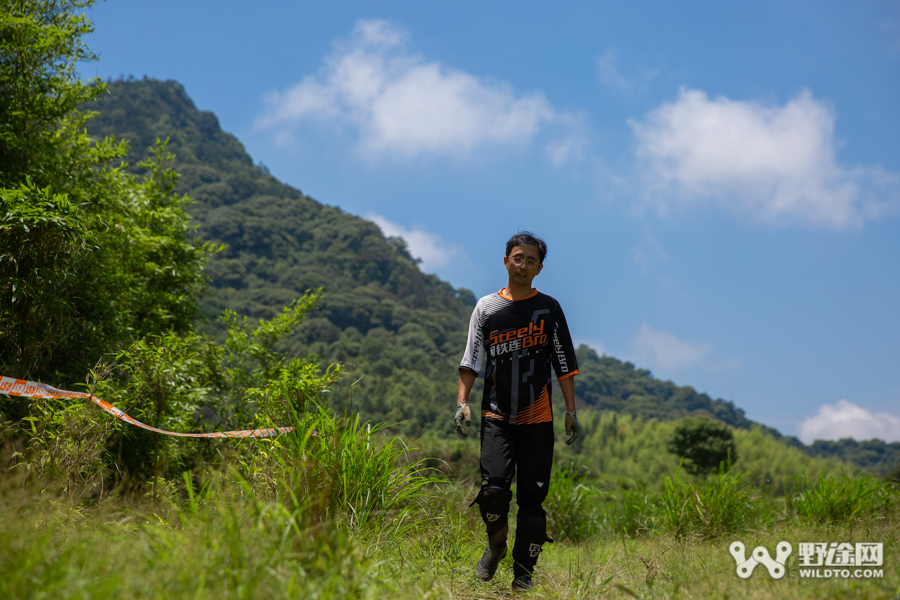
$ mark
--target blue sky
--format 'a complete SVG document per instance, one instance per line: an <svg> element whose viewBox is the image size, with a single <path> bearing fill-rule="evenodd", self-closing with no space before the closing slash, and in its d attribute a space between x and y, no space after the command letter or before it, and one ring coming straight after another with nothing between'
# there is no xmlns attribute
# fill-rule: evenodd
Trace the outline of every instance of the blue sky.
<svg viewBox="0 0 900 600"><path fill-rule="evenodd" d="M501 258L506 238L521 228L545 237L551 250L535 287L560 299L577 341L743 407L749 417L809 442L815 438L900 439L900 5L889 0L710 2L427 3L419 2L125 2L98 3L89 13L97 29L87 40L101 60L81 67L84 77L148 76L181 81L199 108L212 111L275 176L323 202L376 221L387 234L404 236L426 270L482 296L505 284Z"/></svg>

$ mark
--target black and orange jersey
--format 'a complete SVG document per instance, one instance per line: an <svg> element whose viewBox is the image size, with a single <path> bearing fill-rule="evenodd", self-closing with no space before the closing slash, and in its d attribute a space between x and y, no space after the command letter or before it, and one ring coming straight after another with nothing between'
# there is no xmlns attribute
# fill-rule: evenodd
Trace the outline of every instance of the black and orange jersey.
<svg viewBox="0 0 900 600"><path fill-rule="evenodd" d="M570 335L562 309L555 299L534 289L530 295L514 300L505 295L503 290L480 299L471 316L466 349L460 366L478 373L485 364L485 379L482 403L482 418L502 421L512 424L532 424L552 421L551 398L551 363L559 381L578 374L576 357Z"/></svg>

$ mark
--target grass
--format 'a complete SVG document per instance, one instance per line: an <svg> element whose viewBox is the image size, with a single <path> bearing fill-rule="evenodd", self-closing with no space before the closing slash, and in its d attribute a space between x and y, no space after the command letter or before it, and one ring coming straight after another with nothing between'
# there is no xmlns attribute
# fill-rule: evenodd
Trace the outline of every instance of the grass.
<svg viewBox="0 0 900 600"><path fill-rule="evenodd" d="M0 598L507 598L511 573L510 558L505 559L495 580L485 585L476 581L471 572L483 548L481 523L476 510L467 508L468 487L451 484L432 490L432 496L419 505L414 525L400 531L385 524L351 527L347 518L323 521L307 506L262 499L239 480L207 486L206 491L180 504L148 504L137 507L112 500L90 510L72 508L68 501L51 501L17 488L4 492L0 522ZM894 598L900 591L900 530L896 516L880 520L855 519L822 524L792 519L775 521L764 530L747 530L714 538L660 531L633 537L603 530L581 543L559 542L546 546L535 579L541 588L533 598L773 598ZM775 581L760 566L749 580L739 579L727 546L738 539L749 549L762 544L772 551L784 539L795 545L802 541L873 541L885 543L883 580L800 580L795 562L789 562L786 578Z"/></svg>
<svg viewBox="0 0 900 600"><path fill-rule="evenodd" d="M662 518L663 527L680 537L691 535L706 539L713 539L762 524L763 515L760 509L760 495L757 488L750 483L748 474L727 472L720 468L719 473L694 484L684 481L680 467L674 478L663 477L664 489L661 499L664 511Z"/></svg>
<svg viewBox="0 0 900 600"><path fill-rule="evenodd" d="M896 508L897 497L890 488L885 487L880 479L872 475L839 477L823 476L812 484L805 475L795 478L795 491L787 496L788 509L801 518L819 523L840 521L865 516L876 518L882 517Z"/></svg>
<svg viewBox="0 0 900 600"><path fill-rule="evenodd" d="M230 470L185 474L183 481L157 482L151 497L113 496L91 506L79 503L77 494L56 496L8 478L0 488L0 599L110 598L274 599L285 598L510 598L511 556L506 557L496 578L486 585L473 579L473 568L484 547L483 527L476 509L468 507L474 488L471 479L438 478L427 460L379 427L313 408L294 418L295 433L245 449L241 464ZM529 597L568 599L609 598L900 598L900 499L896 486L874 478L825 477L813 482L798 478L795 491L783 501L770 499L745 474L722 472L705 480L684 478L680 472L663 479L662 491L608 487L578 468L557 468L546 505L554 543L545 546L534 581L541 587ZM797 563L798 542L860 542L884 543L883 579L800 579ZM785 540L795 545L784 580L772 580L762 566L747 580L739 578L728 545L740 540L748 550L763 545L773 554L776 543ZM446 455L465 473L465 457L449 446Z"/></svg>

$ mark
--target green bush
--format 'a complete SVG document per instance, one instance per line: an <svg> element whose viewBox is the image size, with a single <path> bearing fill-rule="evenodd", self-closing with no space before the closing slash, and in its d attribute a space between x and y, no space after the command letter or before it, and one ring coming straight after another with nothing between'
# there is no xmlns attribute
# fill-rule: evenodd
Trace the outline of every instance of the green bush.
<svg viewBox="0 0 900 600"><path fill-rule="evenodd" d="M738 460L732 429L724 423L703 417L698 418L688 417L680 421L676 426L671 436L667 439L666 446L668 451L683 460L683 467L691 475L706 476L721 467L727 470Z"/></svg>

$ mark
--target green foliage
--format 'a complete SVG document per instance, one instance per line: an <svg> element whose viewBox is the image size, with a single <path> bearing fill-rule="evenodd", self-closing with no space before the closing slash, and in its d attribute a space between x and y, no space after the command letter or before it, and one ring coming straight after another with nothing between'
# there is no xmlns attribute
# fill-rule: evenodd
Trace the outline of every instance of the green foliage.
<svg viewBox="0 0 900 600"><path fill-rule="evenodd" d="M837 441L821 440L815 440L810 448L810 453L814 456L829 457L836 457L871 471L875 471L883 475L887 475L894 471L900 471L900 442L887 443L882 440L876 439L861 441L857 441L851 438L843 438Z"/></svg>
<svg viewBox="0 0 900 600"><path fill-rule="evenodd" d="M203 430L199 409L214 403L213 392L220 390L223 383L220 376L221 350L204 336L192 334L182 337L171 332L160 336L147 336L116 356L118 376L99 384L97 394L120 408L139 421L158 428L179 432ZM107 441L108 455L118 472L128 478L129 484L137 485L160 478L171 478L210 459L215 442L208 440L189 440L157 434L120 421L116 423L118 434Z"/></svg>
<svg viewBox="0 0 900 600"><path fill-rule="evenodd" d="M53 194L46 188L40 188L27 179L18 189L0 189L0 342L8 350L0 352L0 368L4 374L25 374L34 372L43 357L68 333L74 314L74 306L70 299L72 279L83 255L83 249L89 236L84 223L84 215L69 200L66 194Z"/></svg>
<svg viewBox="0 0 900 600"><path fill-rule="evenodd" d="M357 540L335 523L319 523L301 499L265 500L240 486L213 484L193 495L183 506L161 502L146 506L146 513L132 506L109 507L94 514L71 510L42 501L39 496L3 498L5 510L0 516L0 598L143 598L350 598L373 597L380 584L368 577L371 564Z"/></svg>
<svg viewBox="0 0 900 600"><path fill-rule="evenodd" d="M579 419L584 427L584 433L575 446L581 445L580 459L600 478L616 487L637 488L655 492L661 491L660 482L664 476L671 476L679 466L679 458L666 451L666 440L672 436L677 422L669 421L646 420L608 411L600 413L588 408L579 409ZM819 474L841 475L848 467L836 461L810 457L798 449L787 445L767 433L763 428L755 426L750 430L737 429L733 432L738 460L733 463L739 470L751 473L753 478L764 484L767 495L780 496L790 489L794 477L804 472ZM565 451L560 451L557 460L566 457ZM562 423L554 423L559 430L561 435Z"/></svg>
<svg viewBox="0 0 900 600"><path fill-rule="evenodd" d="M227 378L232 389L232 401L222 408L229 414L229 421L249 422L255 420L257 414L264 415L269 425L277 426L294 419L295 415L306 410L306 405L321 397L339 378L341 371L340 365L328 365L323 375L319 375L318 356L289 359L275 348L292 333L320 298L318 293L308 291L270 320L260 319L255 327L251 327L249 319L227 310L220 319L228 326L226 369Z"/></svg>
<svg viewBox="0 0 900 600"><path fill-rule="evenodd" d="M71 14L76 9L88 6L90 2L25 0L5 3L0 15L0 190L0 327L0 366L5 374L22 377L30 375L69 331L74 308L69 298L75 267L80 263L88 234L84 213L77 207L86 200L82 193L85 182L92 179L94 167L116 154L111 145L92 145L82 130L87 117L74 109L95 97L102 90L88 87L76 77L75 62L95 58L80 39L91 27L84 17Z"/></svg>
<svg viewBox="0 0 900 600"><path fill-rule="evenodd" d="M215 246L192 243L186 210L188 199L175 193L176 175L164 165L171 157L161 143L140 166L145 176L135 177L109 165L127 152L127 147L109 138L96 142L84 130L93 113L77 109L102 94L106 87L98 81L86 83L77 77L76 62L95 59L81 38L92 30L89 21L78 11L91 5L90 1L18 0L7 2L0 16L0 169L0 292L0 367L5 375L70 384L78 380L103 355L113 355L144 335L172 330L184 334L192 329L197 297L204 283L202 265ZM21 419L21 411L13 411L6 416Z"/></svg>
<svg viewBox="0 0 900 600"><path fill-rule="evenodd" d="M49 399L37 407L36 414L25 418L31 429L26 450L13 456L15 471L22 473L25 483L39 485L45 489L60 490L74 499L87 499L102 496L109 477L108 463L105 459L107 442L115 430L114 421L94 407L88 407L83 403L72 403L59 400Z"/></svg>
<svg viewBox="0 0 900 600"><path fill-rule="evenodd" d="M884 518L886 513L895 512L900 504L900 487L891 482L887 482L871 475L854 477L850 476L838 477L822 476L812 485L804 473L795 479L795 490L786 497L789 512L803 519L820 523L877 517Z"/></svg>
<svg viewBox="0 0 900 600"><path fill-rule="evenodd" d="M407 461L407 446L399 438L386 435L384 426L362 421L358 414L345 419L314 405L306 413L296 415L293 432L278 440L285 451L278 459L280 464L295 475L294 491L298 497L307 498L329 517L344 515L349 525L356 527L390 522L393 529L402 528L416 506L413 501L427 496L426 491L436 480L424 469L423 460Z"/></svg>
<svg viewBox="0 0 900 600"><path fill-rule="evenodd" d="M726 534L739 532L757 524L762 516L759 502L760 496L759 490L751 484L747 473L732 473L720 468L717 476L710 477L697 484L687 483L680 475L680 469L673 478L665 477L661 499L664 510L662 527L680 537L691 535L707 539L714 539Z"/></svg>
<svg viewBox="0 0 900 600"><path fill-rule="evenodd" d="M672 434L665 443L668 451L683 460L683 467L688 473L699 476L707 476L714 470L721 467L730 470L732 463L738 460L732 429L723 423L714 421L708 418L689 418L682 419L677 425Z"/></svg>
<svg viewBox="0 0 900 600"><path fill-rule="evenodd" d="M449 419L441 418L455 394L459 357L465 343L467 319L475 299L469 290L456 290L432 275L422 274L400 239L386 239L375 224L320 203L279 182L255 165L235 138L221 131L213 114L197 110L178 83L147 80L109 83L107 93L90 106L102 113L88 125L97 138L114 134L132 140L132 161L141 159L143 149L156 138L170 138L169 147L177 154L178 189L197 201L190 209L202 237L226 245L226 250L210 260L205 269L212 286L201 304L205 314L213 318L227 308L240 318L271 319L306 289L321 289L322 298L314 312L292 335L279 341L279 351L293 357L318 357L321 367L337 362L355 380L368 374L353 390L353 408L371 420L392 422L409 434L437 432L444 436L453 432ZM350 407L350 383L333 388L332 404ZM229 322L215 321L209 331L223 341Z"/></svg>
<svg viewBox="0 0 900 600"><path fill-rule="evenodd" d="M544 504L548 519L550 537L558 541L582 542L598 534L601 519L598 513L597 497L600 492L586 480L583 475L571 467L565 466L554 470L547 498Z"/></svg>
<svg viewBox="0 0 900 600"><path fill-rule="evenodd" d="M246 387L274 379L286 358L274 349L277 344L292 333L294 327L298 325L321 297L318 292L313 293L308 290L303 296L295 300L270 320L260 319L256 328L252 328L247 317L241 317L232 311L226 309L221 318L228 329L226 344L229 354L229 361L232 365L229 375L234 381Z"/></svg>
<svg viewBox="0 0 900 600"><path fill-rule="evenodd" d="M176 175L165 164L173 158L163 141L151 150L151 158L142 164L147 170L146 177L139 178L112 170L102 200L89 207L90 226L97 242L79 272L75 284L79 292L74 301L78 318L69 337L62 343L45 369L58 373L69 373L94 362L102 355L113 354L146 335L158 335L168 331L185 334L193 330L198 298L204 283L202 268L208 256L217 250L215 245L193 242L185 208L190 200L175 193Z"/></svg>
<svg viewBox="0 0 900 600"><path fill-rule="evenodd" d="M659 498L648 493L644 490L636 488L627 489L623 488L620 493L613 497L612 502L608 505L605 518L610 530L616 532L620 532L631 536L652 534L660 528L664 518L664 510L663 505Z"/></svg>
<svg viewBox="0 0 900 600"><path fill-rule="evenodd" d="M271 424L277 426L283 423L290 422L295 413L304 412L336 382L340 375L340 365L330 365L322 375L317 363L294 358L275 374L275 378L268 381L264 388L251 388L246 391L246 398L257 406L261 414L265 415Z"/></svg>
<svg viewBox="0 0 900 600"><path fill-rule="evenodd" d="M83 14L75 14L77 10L91 6L92 0L7 0L0 14L0 74L3 92L0 96L0 188L15 188L25 183L29 176L37 187L49 187L52 194L83 188L85 180L91 178L91 168L110 156L110 147L92 147L83 131L88 116L75 110L102 93L102 85L88 86L77 77L76 64L81 61L96 60L95 56L82 41L82 36L92 31L90 23Z"/></svg>

